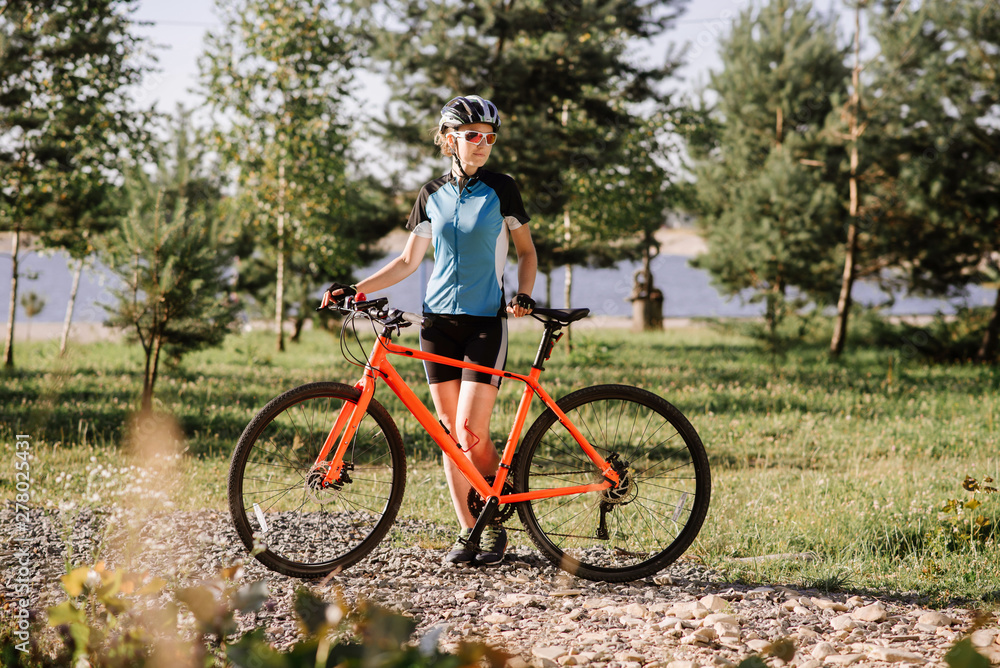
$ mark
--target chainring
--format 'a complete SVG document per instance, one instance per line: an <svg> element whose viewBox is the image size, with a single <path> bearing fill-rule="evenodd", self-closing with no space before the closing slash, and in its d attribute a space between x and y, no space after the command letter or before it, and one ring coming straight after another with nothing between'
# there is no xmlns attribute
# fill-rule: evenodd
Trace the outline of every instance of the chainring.
<svg viewBox="0 0 1000 668"><path fill-rule="evenodd" d="M470 488L467 500L468 507L473 518L478 518L485 506L485 502L474 488ZM515 508L515 504L509 503L498 507L497 511L492 523L498 525L504 523L513 515ZM509 471L503 487L501 493L505 495L514 493L513 484L513 472ZM485 476L486 482L492 486L495 481L495 475Z"/></svg>

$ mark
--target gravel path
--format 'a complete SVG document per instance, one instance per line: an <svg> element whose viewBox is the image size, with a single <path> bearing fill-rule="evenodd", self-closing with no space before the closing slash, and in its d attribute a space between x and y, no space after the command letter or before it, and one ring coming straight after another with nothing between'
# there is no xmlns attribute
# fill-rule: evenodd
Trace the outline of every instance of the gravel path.
<svg viewBox="0 0 1000 668"><path fill-rule="evenodd" d="M878 600L866 596L828 595L782 587L753 587L728 583L704 567L682 560L654 578L628 584L605 584L576 579L549 565L536 551L517 547L502 566L487 570L441 566L443 550L418 547L432 538L441 545L451 537L451 530L416 521L400 521L376 552L324 586L311 585L328 600L339 590L349 601L366 598L416 618L419 637L433 630L445 647L460 640L480 639L518 655L508 666L589 666L611 668L730 666L752 654L768 652L774 640L792 638L798 651L790 661L769 657L770 666L879 666L914 664L944 665L943 654L973 626L973 612L963 609L927 610L900 600ZM227 513L202 511L164 514L149 520L134 538L141 547L140 566L173 582L186 583L214 577L218 570L246 557ZM58 576L63 575L66 546L71 545L77 563L86 563L102 541L107 514L88 510L68 516L32 508L24 542L5 540L0 550L6 598L15 578L15 549L24 547L30 555L33 605L46 606L59 601ZM298 632L290 600L300 581L276 575L250 560L241 576L248 581L266 580L274 604L240 620L243 628L265 625L270 640L279 648L293 643ZM1000 663L1000 632L994 620L972 635L973 643L995 663ZM110 543L100 547L99 555L113 568L118 557ZM13 508L0 509L2 526L13 526ZM65 527L63 517L76 518Z"/></svg>

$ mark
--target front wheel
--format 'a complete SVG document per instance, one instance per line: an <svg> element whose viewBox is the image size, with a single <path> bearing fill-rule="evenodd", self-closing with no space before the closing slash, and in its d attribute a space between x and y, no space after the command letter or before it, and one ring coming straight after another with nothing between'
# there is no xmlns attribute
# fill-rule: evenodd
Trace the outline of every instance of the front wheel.
<svg viewBox="0 0 1000 668"><path fill-rule="evenodd" d="M558 567L590 580L624 582L653 575L677 559L693 542L705 519L709 505L711 484L708 457L694 428L674 406L655 394L632 386L602 385L583 389L561 398L556 404L602 457L617 471L621 479L616 486L602 491L523 502L517 508L525 529L542 553ZM603 476L550 408L537 419L524 438L518 466L516 492L527 492L603 482Z"/></svg>
<svg viewBox="0 0 1000 668"><path fill-rule="evenodd" d="M405 461L402 442L394 422L382 406L372 399L344 456L344 466L336 484L324 485L329 462L315 462L342 408L353 409L361 395L358 389L340 383L322 382L300 386L273 399L254 418L241 435L231 461L228 485L229 507L237 532L247 549L256 551L255 557L273 571L300 578L319 577L359 561L379 543L392 525L402 501L405 483Z"/></svg>

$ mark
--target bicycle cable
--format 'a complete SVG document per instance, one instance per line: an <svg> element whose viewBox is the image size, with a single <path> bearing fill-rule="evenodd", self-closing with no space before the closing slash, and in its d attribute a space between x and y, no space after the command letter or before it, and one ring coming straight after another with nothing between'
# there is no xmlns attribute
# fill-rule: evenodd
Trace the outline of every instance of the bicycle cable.
<svg viewBox="0 0 1000 668"><path fill-rule="evenodd" d="M367 358L362 360L351 350L347 341L347 330L349 326L352 331L359 349L364 350L363 344L361 342L354 321L359 313L353 310L347 317L341 329L340 344L342 356L350 363L364 369L367 365Z"/></svg>

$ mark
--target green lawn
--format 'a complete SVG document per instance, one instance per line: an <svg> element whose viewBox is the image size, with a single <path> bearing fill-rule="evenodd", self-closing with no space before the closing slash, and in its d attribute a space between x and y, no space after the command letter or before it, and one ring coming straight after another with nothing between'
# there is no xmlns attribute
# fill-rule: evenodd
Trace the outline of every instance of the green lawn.
<svg viewBox="0 0 1000 668"><path fill-rule="evenodd" d="M573 330L573 351L562 340L546 366L545 387L555 398L585 385L613 382L639 385L665 397L689 417L704 441L712 463L714 495L705 528L687 555L742 581L920 595L933 605L960 596L992 607L1000 597L1000 557L994 527L1000 519L1000 496L962 489L965 477L1000 479L997 455L1000 369L985 366L929 364L911 355L906 347L878 347L855 340L841 361L830 361L823 341L804 342L778 358L764 352L756 340L709 326L645 334L591 328L585 322ZM140 390L142 361L138 347L104 344L71 347L70 357L59 359L53 341L19 345L19 370L0 376L0 438L12 452L15 433L32 436L33 504L105 504L126 487L137 463L123 445ZM178 365L164 364L157 390L157 408L175 415L185 436L179 465L185 490L173 499L177 508L225 507L225 481L231 449L256 410L279 391L313 380L355 381L359 371L343 359L337 338L316 330L281 354L274 352L272 336L260 334L232 335L221 349L190 355ZM400 515L452 522L436 447L390 394L378 398L396 418L410 457L408 494ZM512 332L509 370L527 371L538 344L535 331ZM494 440L504 441L521 388L509 381L501 392L494 420ZM403 359L397 366L424 401L429 401L420 365ZM14 498L13 475L2 475L2 497ZM789 553L795 557L755 560L747 558Z"/></svg>

